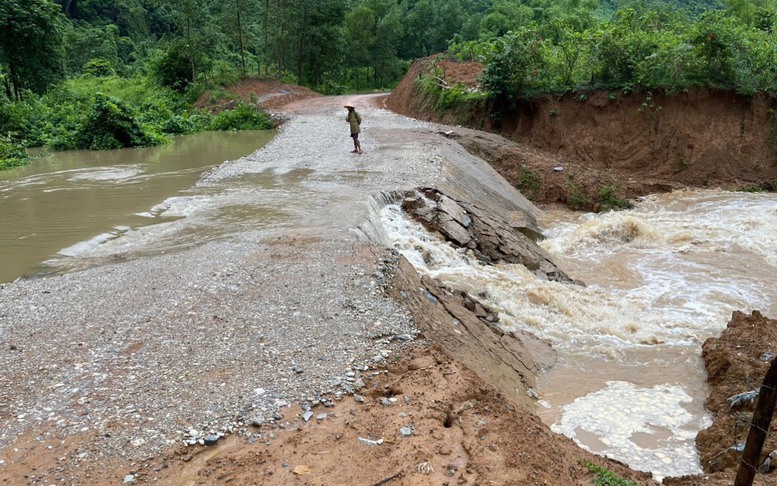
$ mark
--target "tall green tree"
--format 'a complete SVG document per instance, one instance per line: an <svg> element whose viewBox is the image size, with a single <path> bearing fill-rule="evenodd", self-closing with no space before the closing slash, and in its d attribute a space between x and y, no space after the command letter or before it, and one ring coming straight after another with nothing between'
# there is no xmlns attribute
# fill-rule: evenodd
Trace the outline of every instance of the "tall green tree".
<svg viewBox="0 0 777 486"><path fill-rule="evenodd" d="M48 86L62 77L64 72L63 65L62 37L60 31L60 26L63 19L58 5L52 0L3 0L0 4L0 65L5 72L5 89L9 99L20 100L26 88L38 93L44 92Z"/></svg>

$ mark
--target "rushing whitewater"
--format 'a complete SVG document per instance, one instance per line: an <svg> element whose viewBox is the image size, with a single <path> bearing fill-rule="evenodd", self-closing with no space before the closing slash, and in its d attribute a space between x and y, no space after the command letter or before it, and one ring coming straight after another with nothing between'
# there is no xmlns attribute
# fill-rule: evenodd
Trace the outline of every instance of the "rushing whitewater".
<svg viewBox="0 0 777 486"><path fill-rule="evenodd" d="M399 206L387 206L381 216L393 244L421 272L466 291L499 311L501 324L508 330L526 330L550 342L559 352L559 370L550 372L542 404L552 410L553 428L593 451L627 462L636 469L652 471L659 477L701 472L693 443L696 432L709 424L702 405L703 395L698 382L705 380L698 361L702 340L721 333L733 311L758 309L773 315L776 305L771 278L777 269L777 195L757 194L688 191L645 198L631 211L576 215L565 212L548 213L544 218L547 238L541 244L564 270L587 283L587 288L542 280L520 265L484 266L465 251L454 249L404 217ZM587 384L585 375L595 375Z"/></svg>

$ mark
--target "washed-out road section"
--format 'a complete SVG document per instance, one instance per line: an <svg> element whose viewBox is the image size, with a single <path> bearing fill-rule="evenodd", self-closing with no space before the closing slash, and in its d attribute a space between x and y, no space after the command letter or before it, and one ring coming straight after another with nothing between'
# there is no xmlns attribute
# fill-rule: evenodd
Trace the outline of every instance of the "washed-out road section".
<svg viewBox="0 0 777 486"><path fill-rule="evenodd" d="M272 143L248 157L220 165L200 180L198 189L222 191L233 185L245 188L252 178L270 175L280 183L293 179L294 190L276 190L268 204L284 216L263 227L236 223L236 230L201 243L189 236L186 244L159 253L114 243L121 250L109 261L79 271L22 280L0 286L0 483L97 483L110 464L122 469L161 453L165 448L187 441L213 440L221 434L246 433L251 423L280 421L303 412L297 403L335 400L360 385L352 376L382 361L391 349L417 333L412 320L402 307L384 295L385 269L393 257L383 248L376 210L395 192L420 187L438 188L450 195L478 201L502 212L533 211L532 206L485 164L445 137L443 128L399 116L379 108L380 97L340 97L305 100L284 108L291 116ZM352 154L343 104L352 101L363 116L362 155ZM241 204L239 199L220 198L228 204Z"/></svg>

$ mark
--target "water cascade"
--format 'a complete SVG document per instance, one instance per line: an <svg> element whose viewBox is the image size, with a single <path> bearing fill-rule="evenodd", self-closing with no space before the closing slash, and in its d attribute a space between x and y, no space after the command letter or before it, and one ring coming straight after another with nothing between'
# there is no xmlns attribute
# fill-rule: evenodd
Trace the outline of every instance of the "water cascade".
<svg viewBox="0 0 777 486"><path fill-rule="evenodd" d="M777 220L777 195L713 191L688 191L647 197L629 211L582 215L560 210L545 213L541 219L547 238L541 244L561 268L588 286L567 285L540 279L520 265L484 266L466 251L453 248L405 217L397 204L383 208L381 218L393 245L421 272L467 292L499 311L501 324L508 330L526 330L551 343L559 353L558 364L541 377L541 416L556 431L570 437L584 447L662 477L701 473L693 440L697 432L710 424L703 407L705 378L699 357L702 341L723 331L733 310L760 310L767 315L777 315L777 301L770 283L777 267L777 239L773 238Z"/></svg>

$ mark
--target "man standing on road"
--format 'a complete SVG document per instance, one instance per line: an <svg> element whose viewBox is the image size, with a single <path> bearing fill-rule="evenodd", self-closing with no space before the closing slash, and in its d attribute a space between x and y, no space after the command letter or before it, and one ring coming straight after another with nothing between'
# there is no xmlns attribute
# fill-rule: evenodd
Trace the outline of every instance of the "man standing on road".
<svg viewBox="0 0 777 486"><path fill-rule="evenodd" d="M360 129L361 119L360 115L356 112L355 107L351 104L346 104L345 107L348 111L346 119L350 125L351 136L353 139L354 145L354 149L351 153L363 154L360 144L358 137L359 137Z"/></svg>

